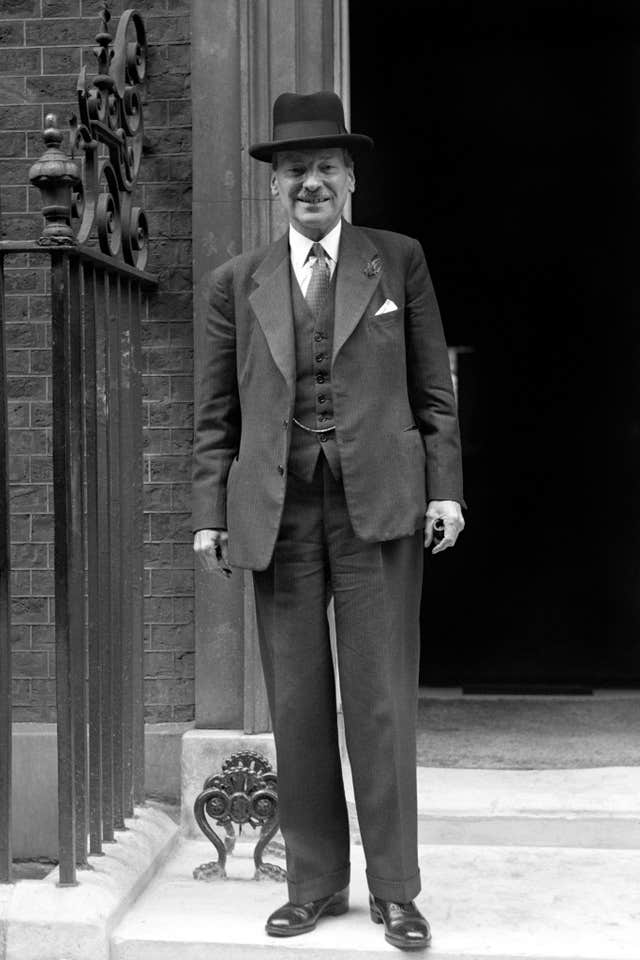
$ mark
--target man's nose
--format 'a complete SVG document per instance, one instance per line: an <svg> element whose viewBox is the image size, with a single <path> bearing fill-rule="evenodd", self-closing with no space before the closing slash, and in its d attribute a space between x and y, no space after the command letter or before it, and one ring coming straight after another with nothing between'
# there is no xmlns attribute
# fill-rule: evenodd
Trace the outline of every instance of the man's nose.
<svg viewBox="0 0 640 960"><path fill-rule="evenodd" d="M304 186L305 190L309 192L313 192L319 190L321 186L320 180L316 172L312 170L307 172L304 181Z"/></svg>

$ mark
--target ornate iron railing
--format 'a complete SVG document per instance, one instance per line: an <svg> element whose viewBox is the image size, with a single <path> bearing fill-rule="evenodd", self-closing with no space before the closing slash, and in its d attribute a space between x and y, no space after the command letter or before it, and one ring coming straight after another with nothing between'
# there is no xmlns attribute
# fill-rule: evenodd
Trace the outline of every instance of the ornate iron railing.
<svg viewBox="0 0 640 960"><path fill-rule="evenodd" d="M142 409L140 325L155 278L146 272L147 228L144 213L133 205L133 191L142 155L142 85L145 76L146 44L143 20L134 9L122 13L114 40L109 33L109 11L105 8L96 42L97 74L89 76L84 66L78 80L79 117L71 120L68 154L54 115L46 117L45 152L30 170L30 179L41 191L45 224L39 241L0 243L0 285L6 261L17 255L48 271L51 295L56 682L58 769L59 879L63 886L76 883L76 868L86 865L88 853L98 853L144 797ZM1 334L6 316L4 300L0 295L0 343L2 398L0 409L0 667L0 882L11 879L11 762L9 566L8 442L4 353Z"/></svg>
<svg viewBox="0 0 640 960"><path fill-rule="evenodd" d="M11 858L12 804L11 784L12 754L11 706L12 700L11 644L10 623L10 556L8 415L7 396L4 388L6 381L6 355L4 331L4 274L0 263L0 311L2 319L0 323L0 381L2 388L0 392L0 883L11 880Z"/></svg>

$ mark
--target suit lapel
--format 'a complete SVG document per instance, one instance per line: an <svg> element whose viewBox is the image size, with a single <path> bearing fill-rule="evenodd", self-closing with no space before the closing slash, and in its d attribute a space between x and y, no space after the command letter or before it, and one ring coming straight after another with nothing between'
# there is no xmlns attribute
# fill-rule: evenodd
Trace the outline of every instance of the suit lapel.
<svg viewBox="0 0 640 960"><path fill-rule="evenodd" d="M263 331L273 358L289 387L293 390L295 378L295 347L290 285L290 275L288 237L287 233L270 247L265 258L254 273L252 278L259 285L249 296L249 302Z"/></svg>
<svg viewBox="0 0 640 960"><path fill-rule="evenodd" d="M336 282L333 360L359 322L378 285L382 272L381 268L375 273L370 264L376 253L376 248L366 234L343 221L341 235Z"/></svg>
<svg viewBox="0 0 640 960"><path fill-rule="evenodd" d="M295 346L290 284L290 264L288 238L286 233L269 248L265 257L253 274L253 279L257 286L248 299L264 334L275 363L291 390L295 385ZM333 360L359 322L379 283L382 271L374 272L369 268L376 255L376 248L367 235L343 220L340 244L335 294L335 318L333 352Z"/></svg>

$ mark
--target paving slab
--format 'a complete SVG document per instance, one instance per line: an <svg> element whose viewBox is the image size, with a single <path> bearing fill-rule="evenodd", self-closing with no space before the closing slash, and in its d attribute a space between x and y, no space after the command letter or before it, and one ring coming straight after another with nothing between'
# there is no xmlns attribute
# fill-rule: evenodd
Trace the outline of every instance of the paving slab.
<svg viewBox="0 0 640 960"><path fill-rule="evenodd" d="M457 845L420 846L421 869L424 889L417 902L433 926L433 943L426 960L637 960L640 955L640 851ZM231 879L205 882L192 879L193 868L212 858L213 849L207 841L185 838L114 933L111 960L246 960L262 956L266 960L359 960L401 956L384 941L382 928L369 922L363 852L357 845L352 850L351 910L345 916L325 919L312 933L283 941L265 936L264 922L269 913L286 900L286 887L271 880L252 881L251 846L242 844L227 863Z"/></svg>

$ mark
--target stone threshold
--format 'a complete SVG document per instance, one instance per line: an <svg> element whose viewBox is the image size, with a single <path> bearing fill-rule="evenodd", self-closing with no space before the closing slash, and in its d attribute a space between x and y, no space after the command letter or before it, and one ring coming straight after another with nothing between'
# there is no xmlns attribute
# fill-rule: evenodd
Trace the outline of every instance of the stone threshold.
<svg viewBox="0 0 640 960"><path fill-rule="evenodd" d="M556 770L501 770L430 768L418 767L419 838L422 843L521 844L539 846L572 846L576 847L640 849L640 767L632 767ZM352 785L347 789L353 800Z"/></svg>
<svg viewBox="0 0 640 960"><path fill-rule="evenodd" d="M41 880L26 880L0 887L0 960L110 960L110 937L113 929L148 885L157 870L170 855L178 839L179 825L151 801L135 810L135 816L125 820L125 831L116 831L116 842L104 844L102 856L89 856L89 868L77 871L77 886L64 887L58 886L59 874L57 868Z"/></svg>

